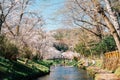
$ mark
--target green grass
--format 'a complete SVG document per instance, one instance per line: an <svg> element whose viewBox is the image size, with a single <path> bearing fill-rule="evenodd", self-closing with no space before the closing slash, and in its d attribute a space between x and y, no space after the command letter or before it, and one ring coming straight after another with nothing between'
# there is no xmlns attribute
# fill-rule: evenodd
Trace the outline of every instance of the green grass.
<svg viewBox="0 0 120 80"><path fill-rule="evenodd" d="M95 59L95 65L94 66L101 68L103 63L103 60L101 60L97 59L96 61Z"/></svg>
<svg viewBox="0 0 120 80"><path fill-rule="evenodd" d="M67 62L65 62L67 66L77 66L78 63L76 62L78 61L72 60L73 61L67 60L65 61Z"/></svg>
<svg viewBox="0 0 120 80"><path fill-rule="evenodd" d="M49 73L50 69L49 71L51 65L61 64L65 61L63 60L27 60L29 61L25 64L26 59L25 58L21 58L16 61L12 61L4 58L2 57L0 57L0 80L27 80L26 77L27 76L38 75L39 72L41 75L47 73ZM74 61L72 61L66 60L66 65L69 66L75 66L77 63Z"/></svg>
<svg viewBox="0 0 120 80"><path fill-rule="evenodd" d="M118 76L120 77L120 67L118 67L115 71L114 73Z"/></svg>
<svg viewBox="0 0 120 80"><path fill-rule="evenodd" d="M29 60L27 64L24 64L24 58L23 60L21 59L17 61L11 61L7 59L5 59L1 57L0 58L0 79L3 80L23 80L24 78L24 77L32 75L39 73L44 74L44 73L48 73L49 72L49 68L51 64L47 62L43 61L35 61Z"/></svg>
<svg viewBox="0 0 120 80"><path fill-rule="evenodd" d="M53 64L51 65L55 65L59 64L64 65L65 64L67 66L77 66L77 61L74 60L70 61L72 60L67 60L58 59L54 60L47 60L47 62ZM45 60L45 62L46 62L46 61Z"/></svg>

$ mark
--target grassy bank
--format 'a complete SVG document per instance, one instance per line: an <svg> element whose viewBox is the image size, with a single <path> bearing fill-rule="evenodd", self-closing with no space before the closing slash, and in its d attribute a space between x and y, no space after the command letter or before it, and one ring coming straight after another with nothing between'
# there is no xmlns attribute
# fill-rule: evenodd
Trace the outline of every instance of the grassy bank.
<svg viewBox="0 0 120 80"><path fill-rule="evenodd" d="M41 61L29 60L27 64L23 64L25 63L25 59L20 59L16 61L11 61L7 59L5 59L2 57L0 57L0 80L31 80L29 79L34 78L38 76L42 76L49 73L49 68L51 64L51 62L47 61Z"/></svg>
<svg viewBox="0 0 120 80"><path fill-rule="evenodd" d="M95 63L94 65L90 65L87 67L86 68L87 70L90 75L91 76L96 80L97 80L101 79L102 80L102 79L105 80L109 78L111 80L119 80L120 78L120 67L117 68L114 72L110 70L106 69L105 68L104 70L102 66L103 62L104 61L97 59L96 58Z"/></svg>

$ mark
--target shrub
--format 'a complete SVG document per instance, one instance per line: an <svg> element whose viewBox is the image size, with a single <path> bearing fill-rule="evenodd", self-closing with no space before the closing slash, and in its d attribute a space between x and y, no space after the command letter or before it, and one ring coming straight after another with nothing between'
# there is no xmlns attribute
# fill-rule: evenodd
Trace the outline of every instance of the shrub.
<svg viewBox="0 0 120 80"><path fill-rule="evenodd" d="M90 54L90 50L86 48L85 44L81 43L80 43L76 45L74 49L76 52L86 56L89 56Z"/></svg>
<svg viewBox="0 0 120 80"><path fill-rule="evenodd" d="M23 50L23 54L24 52L23 57L30 59L32 59L33 55L32 56L32 51L28 48L30 47L24 47Z"/></svg>
<svg viewBox="0 0 120 80"><path fill-rule="evenodd" d="M11 43L7 43L5 49L5 56L4 54L5 58L9 59L16 60L16 58L19 52L18 53L18 48L16 47L17 46Z"/></svg>
<svg viewBox="0 0 120 80"><path fill-rule="evenodd" d="M0 36L0 56L2 56L8 59L15 60L16 60L16 58L19 52L18 53L18 49L16 45L10 42L9 41L5 36Z"/></svg>
<svg viewBox="0 0 120 80"><path fill-rule="evenodd" d="M64 42L60 42L58 43L54 43L54 45L53 45L57 50L65 52L66 51L69 49L67 44L63 43Z"/></svg>
<svg viewBox="0 0 120 80"><path fill-rule="evenodd" d="M96 43L93 45L88 46L90 47L90 49L86 49L88 48L84 45L86 44L81 43L77 44L74 49L75 51L82 54L86 56L91 55L90 53L92 53L94 55L101 55L99 54L103 53L116 50L116 45L113 37L111 36L106 36L98 43ZM88 45L91 44L90 42Z"/></svg>
<svg viewBox="0 0 120 80"><path fill-rule="evenodd" d="M116 50L116 45L113 37L111 36L106 36L106 38L105 36L101 42L100 42L93 48L94 52L99 53L103 53Z"/></svg>
<svg viewBox="0 0 120 80"><path fill-rule="evenodd" d="M0 56L2 56L4 54L5 50L4 51L5 41L5 37L2 35L0 35Z"/></svg>

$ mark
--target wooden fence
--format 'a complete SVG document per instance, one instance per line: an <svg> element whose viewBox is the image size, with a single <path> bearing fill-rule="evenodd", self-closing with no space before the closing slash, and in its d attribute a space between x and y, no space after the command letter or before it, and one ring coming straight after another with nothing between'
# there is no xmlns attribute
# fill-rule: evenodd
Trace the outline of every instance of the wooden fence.
<svg viewBox="0 0 120 80"><path fill-rule="evenodd" d="M103 68L114 71L119 65L120 67L119 63L120 65L120 53L117 51L111 51L113 52L109 52L105 53L105 54L103 62Z"/></svg>

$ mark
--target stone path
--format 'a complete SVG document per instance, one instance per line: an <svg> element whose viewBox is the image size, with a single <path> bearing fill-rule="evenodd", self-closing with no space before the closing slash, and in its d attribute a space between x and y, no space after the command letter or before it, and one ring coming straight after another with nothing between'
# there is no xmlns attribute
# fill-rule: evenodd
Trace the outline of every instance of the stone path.
<svg viewBox="0 0 120 80"><path fill-rule="evenodd" d="M95 75L95 80L120 80L120 78L113 73L110 72L106 70L101 69L97 67L89 67L94 71Z"/></svg>
<svg viewBox="0 0 120 80"><path fill-rule="evenodd" d="M111 73L98 73L100 74L95 74L95 80L120 80L120 78L118 78L115 74Z"/></svg>

